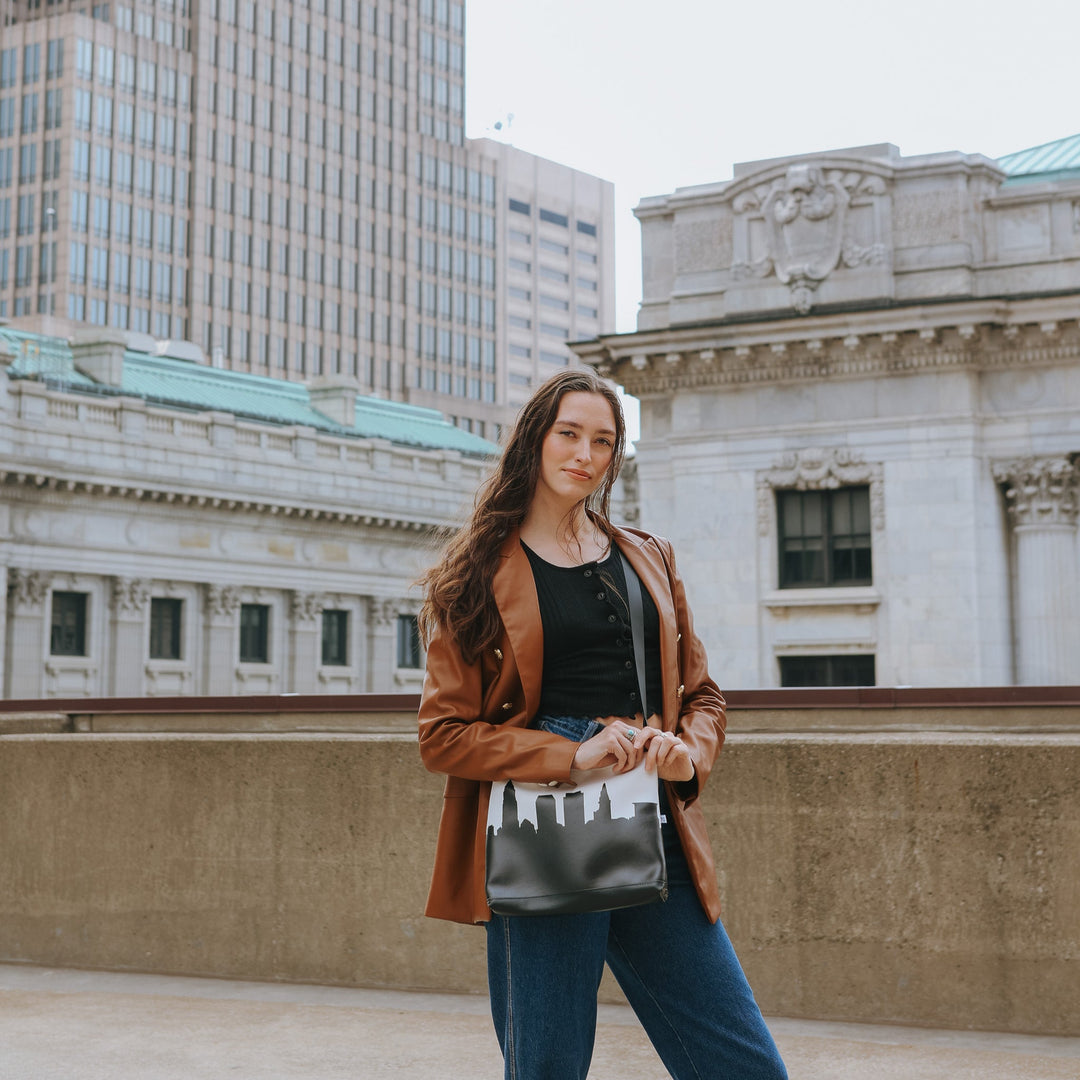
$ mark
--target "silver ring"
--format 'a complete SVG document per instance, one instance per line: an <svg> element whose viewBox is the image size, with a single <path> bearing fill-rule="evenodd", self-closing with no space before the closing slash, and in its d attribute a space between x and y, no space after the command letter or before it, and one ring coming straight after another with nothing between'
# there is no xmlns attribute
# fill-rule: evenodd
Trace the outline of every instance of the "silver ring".
<svg viewBox="0 0 1080 1080"><path fill-rule="evenodd" d="M631 728L626 728L624 731L624 735L632 742L633 742L636 736L636 731Z"/></svg>

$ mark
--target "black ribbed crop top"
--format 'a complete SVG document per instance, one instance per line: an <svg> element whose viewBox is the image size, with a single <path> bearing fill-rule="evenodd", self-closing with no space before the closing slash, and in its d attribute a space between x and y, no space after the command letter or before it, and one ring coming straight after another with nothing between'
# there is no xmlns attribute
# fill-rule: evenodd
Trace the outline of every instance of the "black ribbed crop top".
<svg viewBox="0 0 1080 1080"><path fill-rule="evenodd" d="M641 711L623 566L614 544L605 558L573 567L560 567L547 562L522 543L533 570L544 633L544 658L540 716L633 716ZM642 586L648 705L645 716L660 711L662 696L659 645L659 614L652 598Z"/></svg>

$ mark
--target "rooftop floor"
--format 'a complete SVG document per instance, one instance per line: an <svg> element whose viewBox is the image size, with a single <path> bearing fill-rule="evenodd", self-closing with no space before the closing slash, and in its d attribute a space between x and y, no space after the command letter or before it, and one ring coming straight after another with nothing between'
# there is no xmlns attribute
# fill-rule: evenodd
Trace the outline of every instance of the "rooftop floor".
<svg viewBox="0 0 1080 1080"><path fill-rule="evenodd" d="M268 1080L474 1080L501 1076L501 1062L484 1000L469 996L78 971L0 964L0 1079L7 1080L218 1080L230 1076ZM769 1021L794 1080L1073 1080L1080 1076L1080 1039L934 1030L774 1018ZM602 1005L591 1080L661 1080L666 1074L629 1009Z"/></svg>

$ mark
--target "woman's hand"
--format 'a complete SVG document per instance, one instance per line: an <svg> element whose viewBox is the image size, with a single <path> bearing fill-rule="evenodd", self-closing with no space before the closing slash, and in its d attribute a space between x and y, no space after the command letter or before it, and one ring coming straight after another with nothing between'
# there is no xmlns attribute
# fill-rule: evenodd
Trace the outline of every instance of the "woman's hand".
<svg viewBox="0 0 1080 1080"><path fill-rule="evenodd" d="M613 766L616 773L628 772L639 764L645 752L642 730L616 719L597 734L580 744L572 762L571 768L586 770L600 769Z"/></svg>
<svg viewBox="0 0 1080 1080"><path fill-rule="evenodd" d="M635 742L645 749L645 766L647 771L656 770L661 779L676 782L685 782L693 779L695 772L693 761L688 748L676 734L651 727L645 727L643 731L638 732Z"/></svg>

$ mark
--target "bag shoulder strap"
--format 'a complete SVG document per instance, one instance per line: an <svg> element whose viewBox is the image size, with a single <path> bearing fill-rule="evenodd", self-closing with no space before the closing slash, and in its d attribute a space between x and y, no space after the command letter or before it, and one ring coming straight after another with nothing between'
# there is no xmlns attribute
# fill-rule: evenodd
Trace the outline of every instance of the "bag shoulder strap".
<svg viewBox="0 0 1080 1080"><path fill-rule="evenodd" d="M622 562L627 592L635 662L643 721L648 720L646 693L643 602L642 600L640 580L621 550L619 555Z"/></svg>

